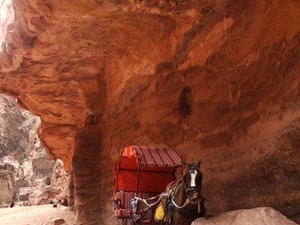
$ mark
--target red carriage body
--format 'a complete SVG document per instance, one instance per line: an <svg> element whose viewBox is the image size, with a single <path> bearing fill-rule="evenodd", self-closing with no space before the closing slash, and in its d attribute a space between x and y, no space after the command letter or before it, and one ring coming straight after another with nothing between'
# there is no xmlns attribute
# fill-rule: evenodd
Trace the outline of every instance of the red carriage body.
<svg viewBox="0 0 300 225"><path fill-rule="evenodd" d="M161 148L137 146L127 146L121 153L121 155L115 166L114 192L113 199L113 208L114 214L117 218L122 219L123 224L127 224L127 219L131 219L133 216L133 211L131 201L135 196L145 199L158 195L163 192L168 184L176 179L175 175L176 169L182 165L182 158L180 153L178 150L171 148ZM149 215L150 221L153 215Z"/></svg>

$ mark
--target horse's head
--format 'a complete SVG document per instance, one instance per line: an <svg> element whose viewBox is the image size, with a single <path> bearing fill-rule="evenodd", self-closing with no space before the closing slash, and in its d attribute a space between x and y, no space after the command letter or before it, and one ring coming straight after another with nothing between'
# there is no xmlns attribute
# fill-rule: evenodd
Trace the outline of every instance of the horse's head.
<svg viewBox="0 0 300 225"><path fill-rule="evenodd" d="M185 190L185 193L188 199L192 202L196 202L201 198L200 194L202 187L202 174L199 169L200 167L201 161L199 160L197 164L191 163L185 164L183 179L184 186Z"/></svg>

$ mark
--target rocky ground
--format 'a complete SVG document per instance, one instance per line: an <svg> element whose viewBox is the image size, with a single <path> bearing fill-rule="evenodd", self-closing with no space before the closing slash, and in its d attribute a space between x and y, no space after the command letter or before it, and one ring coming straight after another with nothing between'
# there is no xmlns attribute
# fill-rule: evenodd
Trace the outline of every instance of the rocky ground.
<svg viewBox="0 0 300 225"><path fill-rule="evenodd" d="M62 224L66 225L74 225L74 217L73 212L67 210L63 207L55 208L51 205L41 205L39 206L24 207L2 208L0 210L0 217L1 225L46 225L55 224L53 221L54 220L64 219L65 223ZM56 223L61 224L63 223Z"/></svg>
<svg viewBox="0 0 300 225"><path fill-rule="evenodd" d="M73 212L67 210L67 208L62 206L55 208L51 205L40 205L42 206L20 207L8 208L4 208L0 209L0 217L1 225L10 225L14 224L21 225L51 225L55 224L72 225L74 224L74 217ZM297 224L289 220L284 216L280 213L271 208L265 207L261 207L252 209L244 210L238 210L225 213L215 217L209 218L203 218L195 220L192 225L259 225L297 225ZM60 222L54 223L54 220L60 221L64 220L65 223Z"/></svg>

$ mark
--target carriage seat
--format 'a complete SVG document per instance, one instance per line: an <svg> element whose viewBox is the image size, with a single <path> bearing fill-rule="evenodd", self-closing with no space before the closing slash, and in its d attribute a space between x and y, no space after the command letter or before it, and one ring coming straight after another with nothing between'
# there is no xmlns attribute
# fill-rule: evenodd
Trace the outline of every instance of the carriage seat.
<svg viewBox="0 0 300 225"><path fill-rule="evenodd" d="M133 216L133 211L131 203L131 198L132 200L135 196L135 192L130 192L118 191L116 192L115 192L112 199L113 201L113 212L115 217L122 219L128 218L132 218ZM153 197L157 195L157 193L138 193L137 196L144 199L149 199L147 198Z"/></svg>

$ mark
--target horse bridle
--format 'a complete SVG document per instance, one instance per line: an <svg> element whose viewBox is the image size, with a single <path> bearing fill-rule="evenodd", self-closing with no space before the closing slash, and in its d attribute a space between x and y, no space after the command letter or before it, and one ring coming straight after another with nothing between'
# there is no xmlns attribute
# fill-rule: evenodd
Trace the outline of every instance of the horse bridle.
<svg viewBox="0 0 300 225"><path fill-rule="evenodd" d="M196 169L194 165L190 165L189 169L188 170L184 176L183 175L183 179L187 174L188 173L190 173L190 175L194 181L192 179L190 184L185 184L187 183L183 182L184 184L185 192L187 196L191 203L197 203L200 198L201 198L200 194L201 190L201 183L199 188L199 185L197 188L196 179L198 172L201 177L201 172ZM192 193L192 196L189 194ZM197 195L196 196L196 197L193 196Z"/></svg>
<svg viewBox="0 0 300 225"><path fill-rule="evenodd" d="M187 197L186 200L183 205L180 206L176 204L175 199L177 194L173 195L172 200L173 205L178 209L182 209L191 203L193 204L197 204L199 205L202 198L200 194L201 190L201 185L199 189L196 184L196 177L198 172L201 176L201 172L195 168L196 167L192 164L189 164L189 168L179 181L178 181L175 189L175 193L177 193L182 185L184 185L185 193ZM187 174L187 173L194 174L196 171L195 182L195 186L194 184L192 187L191 182L189 186L185 183L184 178ZM193 193L193 196L197 195L196 196L195 198L191 198L193 197L189 195L189 193Z"/></svg>

